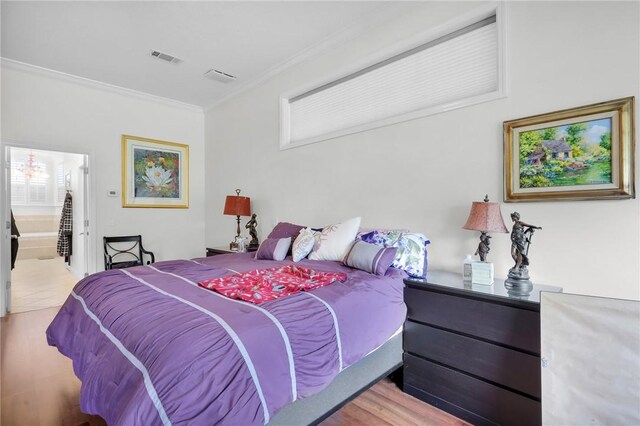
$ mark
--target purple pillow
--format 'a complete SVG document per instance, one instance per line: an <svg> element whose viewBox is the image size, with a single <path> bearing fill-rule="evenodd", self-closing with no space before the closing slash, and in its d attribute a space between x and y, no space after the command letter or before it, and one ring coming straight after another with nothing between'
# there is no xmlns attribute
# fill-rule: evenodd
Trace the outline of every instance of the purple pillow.
<svg viewBox="0 0 640 426"><path fill-rule="evenodd" d="M384 275L394 260L398 249L394 247L387 248L365 242L360 240L356 240L349 249L342 262L348 266L378 275Z"/></svg>
<svg viewBox="0 0 640 426"><path fill-rule="evenodd" d="M305 226L298 225L286 222L279 222L273 229L267 238L284 238L291 237L293 241L298 235L301 229L305 228Z"/></svg>
<svg viewBox="0 0 640 426"><path fill-rule="evenodd" d="M286 222L279 222L273 229L267 238L285 238L290 237L292 241L296 241L295 240L299 234L300 230L305 228L305 226L298 225ZM290 247L287 254L291 254L291 247Z"/></svg>
<svg viewBox="0 0 640 426"><path fill-rule="evenodd" d="M284 260L291 245L291 236L286 238L267 238L261 243L256 253L255 259L261 260L259 259L267 260L276 260L280 261Z"/></svg>

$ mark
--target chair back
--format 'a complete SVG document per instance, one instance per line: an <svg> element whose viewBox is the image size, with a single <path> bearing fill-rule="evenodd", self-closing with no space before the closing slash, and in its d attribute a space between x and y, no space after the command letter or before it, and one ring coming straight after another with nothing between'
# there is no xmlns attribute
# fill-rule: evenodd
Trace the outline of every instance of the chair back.
<svg viewBox="0 0 640 426"><path fill-rule="evenodd" d="M154 262L154 254L143 249L141 235L134 236L125 236L103 237L104 254L105 264L105 270L125 268L133 266L144 265L143 253L149 254Z"/></svg>

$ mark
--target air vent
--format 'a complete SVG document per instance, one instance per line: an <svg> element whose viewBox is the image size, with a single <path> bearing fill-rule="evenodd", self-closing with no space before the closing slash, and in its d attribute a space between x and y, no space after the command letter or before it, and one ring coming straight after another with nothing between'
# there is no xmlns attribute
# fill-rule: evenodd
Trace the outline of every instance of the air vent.
<svg viewBox="0 0 640 426"><path fill-rule="evenodd" d="M235 80L236 78L235 76L213 69L211 69L204 74L205 77L219 82L225 83L229 83Z"/></svg>
<svg viewBox="0 0 640 426"><path fill-rule="evenodd" d="M169 63L178 64L182 62L182 60L174 56L155 50L151 50L150 52L150 56L152 57Z"/></svg>

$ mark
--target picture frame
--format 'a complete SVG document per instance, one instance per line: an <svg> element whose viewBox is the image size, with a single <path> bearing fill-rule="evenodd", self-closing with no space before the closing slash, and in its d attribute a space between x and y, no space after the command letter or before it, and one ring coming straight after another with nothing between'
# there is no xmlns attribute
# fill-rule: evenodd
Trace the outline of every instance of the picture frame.
<svg viewBox="0 0 640 426"><path fill-rule="evenodd" d="M614 199L624 199L635 198L634 175L635 142L634 125L634 96L610 101L507 121L503 122L504 146L504 202L515 202Z"/></svg>
<svg viewBox="0 0 640 426"><path fill-rule="evenodd" d="M189 208L189 145L128 135L122 135L122 206L126 208Z"/></svg>

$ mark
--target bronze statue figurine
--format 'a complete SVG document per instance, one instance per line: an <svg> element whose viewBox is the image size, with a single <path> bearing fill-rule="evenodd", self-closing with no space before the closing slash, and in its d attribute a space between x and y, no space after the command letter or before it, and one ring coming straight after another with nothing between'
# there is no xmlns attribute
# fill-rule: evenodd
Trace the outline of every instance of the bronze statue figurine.
<svg viewBox="0 0 640 426"><path fill-rule="evenodd" d="M515 264L509 271L508 278L516 280L528 280L529 276L528 267L530 263L528 253L534 230L540 230L543 228L528 224L520 220L520 214L517 212L513 212L510 217L514 223L511 234L512 247L511 248L511 254Z"/></svg>
<svg viewBox="0 0 640 426"><path fill-rule="evenodd" d="M256 230L258 223L256 219L257 215L253 213L250 220L245 226L246 229L249 229L249 233L251 237L251 241L249 242L248 249L258 249L259 243L257 236L257 230Z"/></svg>
<svg viewBox="0 0 640 426"><path fill-rule="evenodd" d="M490 240L491 236L483 232L480 237L480 242L477 249L475 253L475 255L479 255L480 259L480 261L484 262L486 261L486 257L488 253L490 250Z"/></svg>

